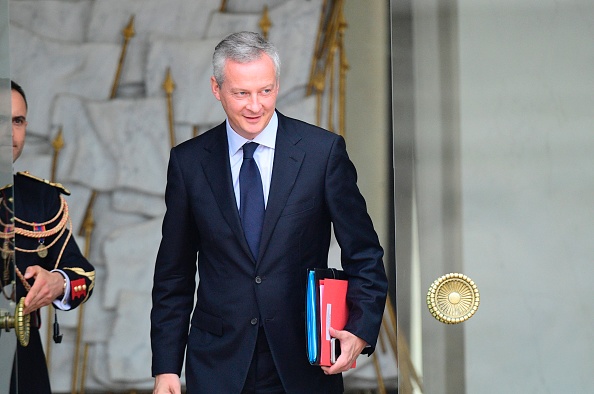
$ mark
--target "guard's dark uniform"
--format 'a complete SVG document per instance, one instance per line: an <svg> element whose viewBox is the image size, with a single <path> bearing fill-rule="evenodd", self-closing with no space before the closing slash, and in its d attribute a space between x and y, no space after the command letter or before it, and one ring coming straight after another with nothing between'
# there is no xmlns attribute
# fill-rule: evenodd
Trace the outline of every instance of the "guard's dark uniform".
<svg viewBox="0 0 594 394"><path fill-rule="evenodd" d="M94 268L81 253L68 228L53 235L43 238L28 236L19 230L34 231L47 231L64 224L67 216L67 207L61 199L61 195L70 193L60 185L48 182L25 173L18 173L14 178L14 210L16 219L15 246L16 265L23 276L28 266L38 265L49 271L56 269L60 270L68 276L70 284L69 297L65 302L73 309L87 300L93 290L95 273ZM40 322L39 313L31 313L30 341L27 347L17 344L18 393L51 393L48 373L39 331ZM17 274L16 279L16 302L28 292ZM4 202L0 208L2 223L6 223L9 213ZM7 202L11 188L2 190L2 200ZM14 369L11 384L11 393L15 389ZM29 285L33 285L34 280L29 280ZM42 324L53 324L45 320Z"/></svg>

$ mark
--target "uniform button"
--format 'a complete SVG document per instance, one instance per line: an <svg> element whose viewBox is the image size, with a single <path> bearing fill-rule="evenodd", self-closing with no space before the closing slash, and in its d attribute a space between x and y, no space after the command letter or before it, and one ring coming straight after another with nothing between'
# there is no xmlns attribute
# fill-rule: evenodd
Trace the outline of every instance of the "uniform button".
<svg viewBox="0 0 594 394"><path fill-rule="evenodd" d="M262 280L260 276L256 276L255 281L258 285L259 284L263 281Z"/></svg>
<svg viewBox="0 0 594 394"><path fill-rule="evenodd" d="M257 325L258 323L258 319L256 318L252 318L250 322L252 326L253 325Z"/></svg>

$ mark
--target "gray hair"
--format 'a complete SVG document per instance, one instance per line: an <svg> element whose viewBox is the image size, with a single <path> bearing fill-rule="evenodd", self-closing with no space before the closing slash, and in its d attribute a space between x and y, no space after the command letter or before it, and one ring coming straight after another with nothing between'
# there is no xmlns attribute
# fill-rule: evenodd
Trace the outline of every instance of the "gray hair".
<svg viewBox="0 0 594 394"><path fill-rule="evenodd" d="M213 74L218 85L221 87L225 77L224 72L225 64L227 60L231 60L235 62L244 64L259 60L264 53L272 59L275 69L276 79L278 82L280 75L280 58L277 50L275 46L266 40L258 33L243 31L244 32L233 33L222 40L215 48L212 61L213 65Z"/></svg>

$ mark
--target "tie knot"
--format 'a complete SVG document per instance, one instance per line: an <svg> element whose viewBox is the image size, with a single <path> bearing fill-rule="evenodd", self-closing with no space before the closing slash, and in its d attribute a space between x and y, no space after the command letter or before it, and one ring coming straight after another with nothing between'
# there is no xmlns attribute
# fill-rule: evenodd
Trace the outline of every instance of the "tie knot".
<svg viewBox="0 0 594 394"><path fill-rule="evenodd" d="M253 156L255 151L259 145L258 143L250 142L249 142L243 145L243 158L246 159L253 159Z"/></svg>

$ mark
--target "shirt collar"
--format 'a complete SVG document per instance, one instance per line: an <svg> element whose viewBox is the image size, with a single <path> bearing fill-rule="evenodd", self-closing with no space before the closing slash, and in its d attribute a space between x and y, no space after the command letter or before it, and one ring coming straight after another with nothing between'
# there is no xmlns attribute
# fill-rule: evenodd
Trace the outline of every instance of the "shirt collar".
<svg viewBox="0 0 594 394"><path fill-rule="evenodd" d="M275 148L276 137L278 126L278 117L275 110L268 124L252 141L272 149ZM227 118L226 125L226 129L230 155L234 155L245 143L249 141L235 132L230 125L230 124Z"/></svg>

